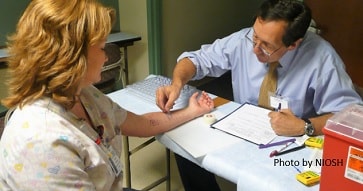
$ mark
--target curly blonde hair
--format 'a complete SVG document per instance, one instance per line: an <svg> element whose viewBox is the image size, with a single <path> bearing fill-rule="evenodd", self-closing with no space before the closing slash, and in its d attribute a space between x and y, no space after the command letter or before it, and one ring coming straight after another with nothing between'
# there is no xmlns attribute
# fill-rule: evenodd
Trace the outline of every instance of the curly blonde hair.
<svg viewBox="0 0 363 191"><path fill-rule="evenodd" d="M88 47L94 44L98 41L106 38L110 32L115 19L115 10L111 8L103 6L96 0L32 0L26 9L19 21L15 33L8 37L8 45L9 57L8 62L10 77L8 82L9 90L9 96L2 101L3 105L10 108L18 105L22 107L26 104L32 102L40 97L47 96L69 109L74 105L76 92L85 73Z"/></svg>

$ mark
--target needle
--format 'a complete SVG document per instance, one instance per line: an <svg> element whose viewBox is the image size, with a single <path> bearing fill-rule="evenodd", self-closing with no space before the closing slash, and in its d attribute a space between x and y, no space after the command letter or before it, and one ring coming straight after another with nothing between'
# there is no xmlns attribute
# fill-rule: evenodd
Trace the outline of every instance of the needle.
<svg viewBox="0 0 363 191"><path fill-rule="evenodd" d="M279 150L275 150L270 153L270 157L276 156L279 155L280 152L284 151L287 147L293 143L295 142L290 142L286 144L284 144L286 145Z"/></svg>
<svg viewBox="0 0 363 191"><path fill-rule="evenodd" d="M277 156L289 153L295 151L305 148L305 144L304 144L300 146L295 147L287 150L284 150L292 143L289 143L281 149L279 151L275 150L270 153L270 157Z"/></svg>

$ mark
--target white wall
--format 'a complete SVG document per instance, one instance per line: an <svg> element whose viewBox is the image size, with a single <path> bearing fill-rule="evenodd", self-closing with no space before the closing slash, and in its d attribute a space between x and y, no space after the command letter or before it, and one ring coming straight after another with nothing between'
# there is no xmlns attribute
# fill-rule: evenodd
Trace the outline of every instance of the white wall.
<svg viewBox="0 0 363 191"><path fill-rule="evenodd" d="M162 0L162 48L161 53L162 73L167 76L171 76L177 58L183 51L199 49L200 45L206 43L210 43L215 40L252 24L252 16L262 0ZM119 0L120 12L120 25L122 31L129 32L141 35L142 39L129 48L129 72L130 83L143 79L149 74L147 30L147 18L146 1L136 0Z"/></svg>
<svg viewBox="0 0 363 191"><path fill-rule="evenodd" d="M172 76L172 71L176 63L177 57L184 51L189 51L199 49L202 44L214 42L215 39L223 37L241 29L242 28L253 24L252 19L255 12L262 0L163 0L162 23L163 23L162 34L162 51L163 75Z"/></svg>
<svg viewBox="0 0 363 191"><path fill-rule="evenodd" d="M4 63L0 63L0 83L1 81L0 86L0 100L4 98L8 95L7 93L6 78L7 74L8 76L6 68Z"/></svg>
<svg viewBox="0 0 363 191"><path fill-rule="evenodd" d="M136 0L119 0L119 4L120 22L121 31L136 34L141 36L141 41L136 41L133 46L128 47L129 77L130 83L143 79L149 74L148 52L147 27L147 18L146 1Z"/></svg>
<svg viewBox="0 0 363 191"><path fill-rule="evenodd" d="M251 16L258 6L261 0L162 0L162 48L161 59L163 66L163 75L171 76L177 58L183 51L198 49L201 44L212 42L214 39L222 37L250 24ZM147 18L146 0L119 0L120 26L122 31L137 34L141 36L142 40L137 42L128 48L129 64L129 73L130 83L144 79L149 73L148 51ZM4 84L0 83L0 99L6 94ZM0 81L4 82L5 69L1 69Z"/></svg>

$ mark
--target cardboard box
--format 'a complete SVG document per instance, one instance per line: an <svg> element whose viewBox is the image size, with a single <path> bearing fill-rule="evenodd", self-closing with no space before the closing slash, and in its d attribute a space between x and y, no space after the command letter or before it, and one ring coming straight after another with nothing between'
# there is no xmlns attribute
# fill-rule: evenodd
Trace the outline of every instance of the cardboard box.
<svg viewBox="0 0 363 191"><path fill-rule="evenodd" d="M323 150L323 158L321 162L322 170L321 174L320 191L341 191L345 190L354 191L363 191L363 105L353 104L336 114L327 121L326 125L323 129L323 133L325 134Z"/></svg>

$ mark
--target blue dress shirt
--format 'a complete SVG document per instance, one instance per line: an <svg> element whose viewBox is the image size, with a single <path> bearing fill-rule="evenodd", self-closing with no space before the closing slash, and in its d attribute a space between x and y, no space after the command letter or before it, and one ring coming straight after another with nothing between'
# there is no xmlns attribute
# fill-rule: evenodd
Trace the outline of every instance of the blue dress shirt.
<svg viewBox="0 0 363 191"><path fill-rule="evenodd" d="M355 91L351 80L345 70L344 63L330 44L319 36L309 31L308 31L299 47L286 53L279 61L281 66L277 68L278 76L278 82L276 94L284 98L289 103L288 107L293 111L296 116L307 118L331 112L335 113L352 103L362 103L361 99ZM200 50L189 52L185 52L179 56L178 61L183 58L188 57L193 62L196 67L196 73L193 79L200 79L206 76L212 76L217 77L231 69L234 101L241 103L249 102L247 103L257 104L258 100L260 87L265 74L268 70L267 64L259 62L253 51L253 45L245 36L249 36L252 40L253 28L246 28L221 39L217 39L214 43L202 46Z"/></svg>

